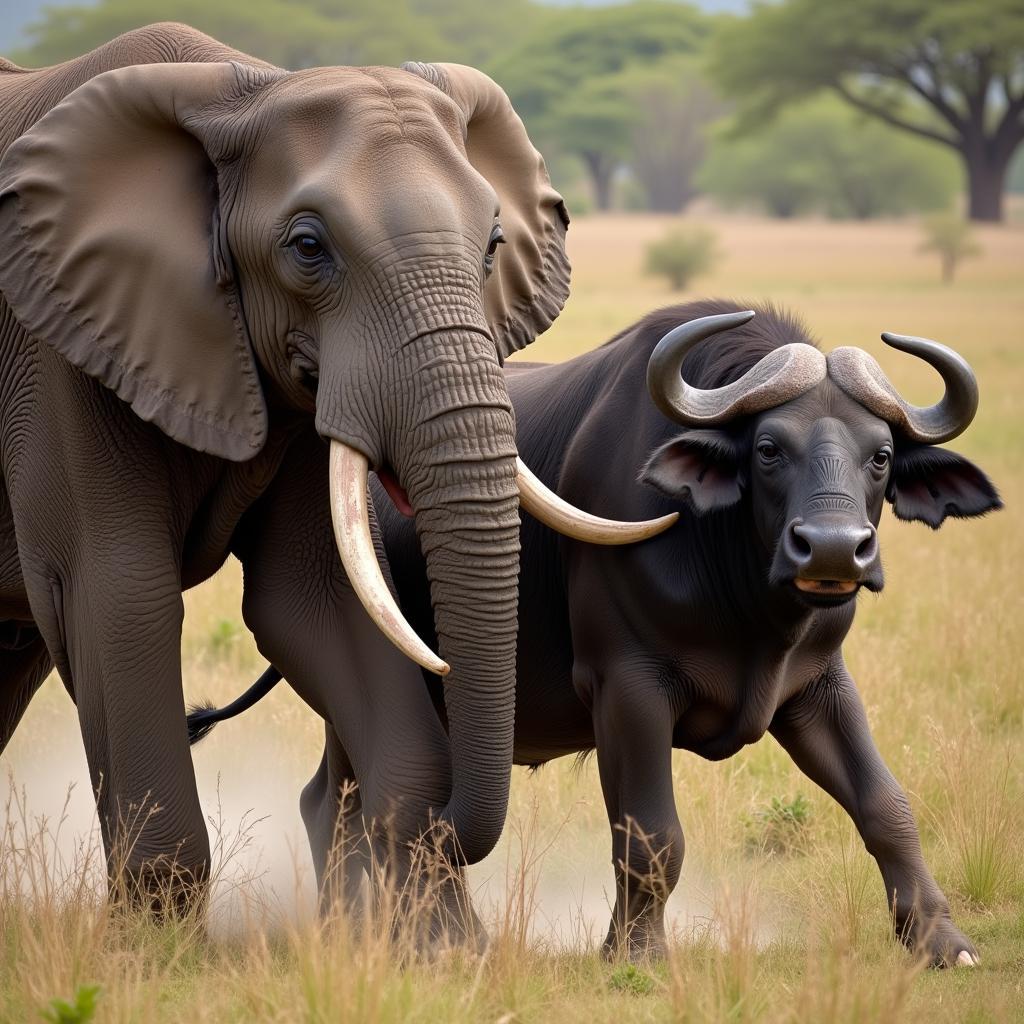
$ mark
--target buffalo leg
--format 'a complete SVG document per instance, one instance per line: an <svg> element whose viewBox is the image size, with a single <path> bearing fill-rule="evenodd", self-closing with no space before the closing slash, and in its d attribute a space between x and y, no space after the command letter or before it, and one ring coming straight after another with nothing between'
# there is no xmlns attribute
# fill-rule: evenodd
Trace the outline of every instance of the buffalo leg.
<svg viewBox="0 0 1024 1024"><path fill-rule="evenodd" d="M603 947L607 956L624 953L632 958L663 954L666 942L664 914L666 900L679 880L684 852L684 838L674 802L671 768L673 710L656 680L624 670L605 679L594 694L593 712L600 778L612 833L613 862L616 878L616 898L612 921Z"/></svg>
<svg viewBox="0 0 1024 1024"><path fill-rule="evenodd" d="M948 902L924 862L918 832L906 795L883 761L872 738L859 694L843 663L834 663L816 683L778 709L770 730L802 771L837 800L852 818L868 850L878 863L885 885L896 932L910 948L925 950L935 965L950 965L978 958L974 945L953 925Z"/></svg>

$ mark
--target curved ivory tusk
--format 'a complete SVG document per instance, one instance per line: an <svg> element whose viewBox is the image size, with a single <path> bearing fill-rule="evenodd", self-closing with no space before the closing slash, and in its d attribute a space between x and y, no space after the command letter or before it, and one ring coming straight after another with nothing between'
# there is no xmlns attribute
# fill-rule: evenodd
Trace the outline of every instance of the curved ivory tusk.
<svg viewBox="0 0 1024 1024"><path fill-rule="evenodd" d="M521 506L546 526L566 536L579 540L602 545L623 545L647 539L661 533L676 522L679 513L671 513L649 521L625 522L597 517L578 509L561 498L545 486L524 463L521 458L517 458L517 480Z"/></svg>
<svg viewBox="0 0 1024 1024"><path fill-rule="evenodd" d="M383 577L373 545L369 527L367 499L368 460L361 453L338 441L332 439L330 447L330 500L332 521L337 548L349 580L369 616L386 637L404 654L421 666L441 676L447 675L451 669L418 636L401 613Z"/></svg>

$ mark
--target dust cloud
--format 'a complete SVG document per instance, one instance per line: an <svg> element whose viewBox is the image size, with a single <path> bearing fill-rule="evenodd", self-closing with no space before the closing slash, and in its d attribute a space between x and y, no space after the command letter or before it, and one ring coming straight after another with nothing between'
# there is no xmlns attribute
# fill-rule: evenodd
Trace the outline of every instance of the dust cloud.
<svg viewBox="0 0 1024 1024"><path fill-rule="evenodd" d="M317 718L301 707L302 727L295 727L294 697L283 686L242 720L222 725L193 751L199 794L208 822L217 878L211 902L210 927L213 936L236 934L258 920L261 927L302 923L317 913L314 872L298 807L299 792L319 762L322 732ZM593 948L603 940L614 898L609 835L595 778L568 782L576 773L547 768L535 774L516 770L509 824L498 848L483 862L470 868L469 879L477 907L484 921L500 919L509 892L522 883L527 891L533 940L553 949ZM46 823L56 852L70 865L85 844L102 864L97 820L75 708L57 681L51 677L30 707L0 763L0 796L11 813L26 813L31 831ZM670 927L687 934L713 918L716 893L701 880L699 869L688 865L682 882L669 903ZM22 812L11 803L11 796L23 797Z"/></svg>

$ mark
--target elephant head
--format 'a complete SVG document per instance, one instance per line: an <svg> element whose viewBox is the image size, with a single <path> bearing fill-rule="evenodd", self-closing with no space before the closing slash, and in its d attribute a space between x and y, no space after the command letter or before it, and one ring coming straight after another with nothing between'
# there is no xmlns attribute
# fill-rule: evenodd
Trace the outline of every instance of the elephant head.
<svg viewBox="0 0 1024 1024"><path fill-rule="evenodd" d="M229 460L248 460L262 449L274 418L285 409L313 414L319 433L331 443L331 497L341 557L372 618L405 652L436 672L453 671L446 690L452 736L453 792L446 812L470 861L488 852L503 824L511 762L518 564L518 464L512 411L500 370L501 360L551 325L566 297L570 271L563 247L568 216L505 93L483 74L460 65L317 69L294 73L237 62L130 66L99 75L72 92L10 147L0 165L0 286L22 327L109 388L178 443ZM366 518L366 475L372 466L413 511L428 564L443 662L424 646L394 606L374 558ZM543 518L552 498L524 470L525 493ZM588 538L617 528L568 513ZM548 519L564 525L565 507L555 505Z"/></svg>

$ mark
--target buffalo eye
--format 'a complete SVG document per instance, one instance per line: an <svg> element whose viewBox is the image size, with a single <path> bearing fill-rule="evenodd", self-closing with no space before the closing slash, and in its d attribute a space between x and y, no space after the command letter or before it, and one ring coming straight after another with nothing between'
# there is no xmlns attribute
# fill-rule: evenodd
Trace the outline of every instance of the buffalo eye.
<svg viewBox="0 0 1024 1024"><path fill-rule="evenodd" d="M492 270L498 245L506 242L505 237L500 224L495 224L491 232L487 248L484 257L484 263L485 267L488 272Z"/></svg>
<svg viewBox="0 0 1024 1024"><path fill-rule="evenodd" d="M887 469L891 461L891 453L886 449L881 449L873 455L871 462L873 467L878 470L882 470Z"/></svg>
<svg viewBox="0 0 1024 1024"><path fill-rule="evenodd" d="M293 249L300 260L307 263L315 262L323 256L324 251L320 242L315 236L309 235L302 235L294 240L292 244Z"/></svg>
<svg viewBox="0 0 1024 1024"><path fill-rule="evenodd" d="M764 462L771 462L778 458L780 454L780 449L773 443L768 441L764 441L757 445L757 453Z"/></svg>

